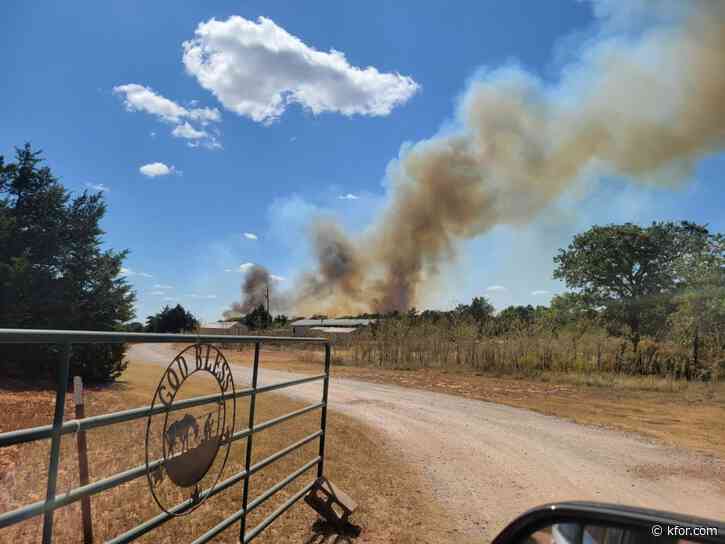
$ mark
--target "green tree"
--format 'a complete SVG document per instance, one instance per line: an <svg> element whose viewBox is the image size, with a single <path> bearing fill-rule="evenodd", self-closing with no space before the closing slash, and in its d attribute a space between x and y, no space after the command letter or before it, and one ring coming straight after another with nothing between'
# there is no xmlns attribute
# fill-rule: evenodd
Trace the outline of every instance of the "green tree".
<svg viewBox="0 0 725 544"><path fill-rule="evenodd" d="M123 325L123 329L125 332L140 333L145 332L145 327L143 323L135 321L136 322L131 322Z"/></svg>
<svg viewBox="0 0 725 544"><path fill-rule="evenodd" d="M483 334L484 327L493 316L495 309L485 297L474 297L470 304L460 304L450 313L449 320L456 321L461 318L474 321L477 325L478 333Z"/></svg>
<svg viewBox="0 0 725 544"><path fill-rule="evenodd" d="M715 369L721 375L725 370L725 236L718 234L709 236L707 241L699 250L685 253L678 262L678 272L681 279L681 287L675 299L676 309L668 320L676 339L691 347L691 359L685 374L688 379L696 378L711 379L714 368L704 368L702 353L703 348L714 355Z"/></svg>
<svg viewBox="0 0 725 544"><path fill-rule="evenodd" d="M272 322L272 318L263 304L259 304L254 310L245 316L244 323L250 330L265 329L269 327Z"/></svg>
<svg viewBox="0 0 725 544"><path fill-rule="evenodd" d="M653 334L664 328L667 315L672 311L672 298L682 280L678 270L678 262L684 255L699 251L710 235L706 227L687 222L654 222L648 228L629 223L619 225L595 226L583 233L576 235L567 249L561 249L554 258L555 266L554 277L565 281L568 287L577 291L590 308L603 309L603 315L613 327L610 331L628 335L636 353L642 334Z"/></svg>
<svg viewBox="0 0 725 544"><path fill-rule="evenodd" d="M289 323L289 319L286 315L282 314L278 314L280 315L275 316L273 322L276 327L284 327Z"/></svg>
<svg viewBox="0 0 725 544"><path fill-rule="evenodd" d="M547 323L550 329L555 333L564 328L579 324L583 322L590 324L595 323L599 316L597 311L591 308L584 297L577 293L568 292L552 296L549 308L542 311L542 317Z"/></svg>
<svg viewBox="0 0 725 544"><path fill-rule="evenodd" d="M158 313L147 317L146 324L146 331L154 333L178 333L191 331L199 327L199 323L192 313L179 304L172 308L167 305Z"/></svg>
<svg viewBox="0 0 725 544"><path fill-rule="evenodd" d="M133 317L134 294L124 278L120 275L122 263L128 252L101 249L103 232L99 224L107 209L101 193L93 194L85 192L74 198L55 178L48 167L42 165L41 153L27 144L24 148L16 150L15 162L5 164L4 158L0 156L0 326L22 328L88 330L116 330ZM86 345L73 347L71 362L71 375L80 375L91 381L112 380L125 370L123 345ZM23 371L28 378L41 376L56 367L58 348L53 346L5 346L6 360Z"/></svg>
<svg viewBox="0 0 725 544"><path fill-rule="evenodd" d="M469 305L459 305L457 309L459 313L463 313L469 316L477 322L481 322L492 317L495 311L493 306L486 298L481 296L482 297L474 297Z"/></svg>

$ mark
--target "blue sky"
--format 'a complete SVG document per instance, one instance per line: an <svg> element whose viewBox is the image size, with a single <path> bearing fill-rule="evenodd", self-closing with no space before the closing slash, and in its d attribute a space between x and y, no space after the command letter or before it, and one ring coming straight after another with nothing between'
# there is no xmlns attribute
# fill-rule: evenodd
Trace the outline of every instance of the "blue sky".
<svg viewBox="0 0 725 544"><path fill-rule="evenodd" d="M305 226L316 213L334 214L351 232L363 231L386 205L384 179L387 163L397 156L403 143L431 137L452 120L460 97L477 72L515 62L547 82L556 82L569 48L581 42L595 23L592 4L573 0L550 0L546 2L488 0L451 5L447 2L204 2L113 2L17 3L0 22L0 49L3 53L3 83L0 87L0 154L7 156L26 141L43 150L50 166L68 188L78 192L87 187L105 188L109 211L103 223L108 247L131 250L125 266L138 295L138 319L178 301L204 320L214 320L239 296L240 264L260 263L288 283L310 262ZM459 259L449 264L437 292L428 297L431 305L446 307L484 293L499 307L514 303L546 303L563 285L551 279L553 253L579 231L595 223L684 218L710 224L714 230L725 231L722 212L725 196L719 174L725 165L722 154L701 161L694 176L675 189L631 184L615 178L594 179L581 194L567 194L526 226L497 228L483 236L463 243ZM328 53L339 50L348 62L331 77L327 71L300 74L295 58L283 59L269 71L280 70L279 77L268 77L264 55L254 61L265 67L264 85L283 86L296 77L307 81L290 105L274 105L268 88L235 87L217 73L190 68L194 50L209 45L194 32L213 18L223 26L208 29L207 39L223 44L232 20L256 30L263 16L271 29L296 37L301 51L324 53L321 62L340 62ZM356 68L375 67L361 84L345 80Z"/></svg>

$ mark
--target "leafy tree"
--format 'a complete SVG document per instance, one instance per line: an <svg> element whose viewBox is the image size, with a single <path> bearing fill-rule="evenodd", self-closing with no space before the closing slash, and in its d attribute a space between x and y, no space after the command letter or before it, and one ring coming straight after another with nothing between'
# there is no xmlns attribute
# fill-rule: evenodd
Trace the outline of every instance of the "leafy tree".
<svg viewBox="0 0 725 544"><path fill-rule="evenodd" d="M513 321L530 322L534 320L535 310L532 305L523 306L519 305L517 306L510 306L501 311L498 316L498 319L502 321Z"/></svg>
<svg viewBox="0 0 725 544"><path fill-rule="evenodd" d="M588 304L586 299L578 293L567 292L552 297L549 308L546 309L541 316L547 323L554 332L566 327L577 324L583 321L591 323L595 322L599 318L599 313Z"/></svg>
<svg viewBox="0 0 725 544"><path fill-rule="evenodd" d="M101 193L93 194L85 192L74 198L55 178L48 167L41 166L41 153L27 144L23 149L16 149L15 162L6 164L0 156L0 326L7 327L45 329L100 330L118 330L122 323L133 317L134 294L124 278L120 276L122 263L128 252L101 249L103 231L98 224L107 210ZM89 380L113 380L125 370L123 345L85 345L72 348L71 375L80 375ZM7 361L22 369L26 376L36 378L56 368L59 347L55 346L4 346L4 353Z"/></svg>
<svg viewBox="0 0 725 544"><path fill-rule="evenodd" d="M718 234L709 236L707 242L699 250L685 253L678 263L678 271L682 281L681 289L675 298L677 306L676 311L668 318L675 338L691 347L691 359L685 374L688 379L695 377L706 379L712 378L712 369L701 368L701 349L705 347L715 352L720 359L719 373L725 372L725 297L725 236Z"/></svg>
<svg viewBox="0 0 725 544"><path fill-rule="evenodd" d="M706 227L687 222L654 222L648 228L629 223L619 225L595 226L583 233L576 235L567 249L560 249L554 260L556 266L554 277L565 281L568 287L576 290L591 308L601 308L606 319L615 327L612 331L627 334L636 352L642 333L653 333L663 328L666 317L672 308L672 296L683 280L678 271L678 263L684 255L698 251L707 241L709 234Z"/></svg>
<svg viewBox="0 0 725 544"><path fill-rule="evenodd" d="M282 327L286 326L289 322L289 318L285 315L284 314L280 314L274 317L273 324L278 327Z"/></svg>
<svg viewBox="0 0 725 544"><path fill-rule="evenodd" d="M172 308L167 305L159 313L147 317L146 324L146 331L156 333L178 333L186 331L191 331L199 327L199 321L188 311L178 304Z"/></svg>
<svg viewBox="0 0 725 544"><path fill-rule="evenodd" d="M485 297L474 297L471 303L467 305L460 304L457 306L455 311L460 315L469 317L478 322L482 322L487 319L492 317L495 311L495 309Z"/></svg>
<svg viewBox="0 0 725 544"><path fill-rule="evenodd" d="M244 322L250 330L265 329L269 327L272 322L272 318L263 304L259 304L254 310L245 316Z"/></svg>
<svg viewBox="0 0 725 544"><path fill-rule="evenodd" d="M125 332L140 333L144 332L145 330L144 324L140 322L131 322L123 325L123 329Z"/></svg>

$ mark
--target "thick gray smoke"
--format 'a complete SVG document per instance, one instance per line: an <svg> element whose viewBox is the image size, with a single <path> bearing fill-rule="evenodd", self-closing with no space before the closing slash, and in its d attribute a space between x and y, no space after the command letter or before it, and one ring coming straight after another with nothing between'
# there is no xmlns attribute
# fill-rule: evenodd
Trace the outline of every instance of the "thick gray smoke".
<svg viewBox="0 0 725 544"><path fill-rule="evenodd" d="M671 184L688 179L701 156L723 149L725 135L725 2L718 0L689 0L685 2L634 0L600 0L594 4L598 13L607 17L598 38L588 41L574 62L563 69L559 84L550 87L520 68L510 67L489 73L472 84L464 95L458 116L458 129L404 148L388 168L389 204L366 236L351 240L338 225L320 221L312 230L317 262L316 269L304 275L294 294L296 311L335 314L371 310L405 309L414 304L422 291L434 282L441 264L455 257L458 242L483 234L498 224L526 224L564 192L580 183L588 174L615 174L640 182ZM633 36L611 32L623 21L646 12L651 20Z"/></svg>
<svg viewBox="0 0 725 544"><path fill-rule="evenodd" d="M231 308L233 312L237 312L244 315L252 311L261 304L266 308L267 302L267 290L271 283L270 273L263 267L258 265L253 265L246 273L241 285L241 301L233 303Z"/></svg>
<svg viewBox="0 0 725 544"><path fill-rule="evenodd" d="M267 307L267 297L269 293L269 310L273 314L289 311L290 307L289 295L278 289L278 279L271 275L267 269L260 265L255 264L247 270L241 285L241 301L232 303L230 310L225 313L225 317L233 317L239 314L245 315L251 312L260 305Z"/></svg>

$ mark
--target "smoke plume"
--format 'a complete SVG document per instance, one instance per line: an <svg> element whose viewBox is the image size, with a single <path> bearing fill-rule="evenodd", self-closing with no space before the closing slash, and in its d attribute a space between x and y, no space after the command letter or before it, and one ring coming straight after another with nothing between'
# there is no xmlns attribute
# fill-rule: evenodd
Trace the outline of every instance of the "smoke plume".
<svg viewBox="0 0 725 544"><path fill-rule="evenodd" d="M266 308L267 302L267 290L271 283L270 273L263 267L258 265L254 265L246 272L245 277L241 285L241 301L233 303L231 307L231 311L240 313L244 315L252 311L261 304Z"/></svg>
<svg viewBox="0 0 725 544"><path fill-rule="evenodd" d="M281 278L271 275L265 267L255 264L248 269L241 284L241 301L232 303L230 310L223 313L226 318L234 317L239 314L245 315L251 312L260 305L267 307L267 297L269 293L269 309L272 314L290 311L290 295L278 289L278 282Z"/></svg>
<svg viewBox="0 0 725 544"><path fill-rule="evenodd" d="M329 221L317 221L311 232L317 263L315 270L304 274L295 292L295 308L301 312L347 313L356 311L407 309L436 278L440 264L455 257L458 242L483 234L496 225L526 224L566 190L580 184L589 174L615 174L639 182L671 184L687 179L701 156L723 149L725 126L725 2L706 0L671 2L597 0L594 11L604 17L600 34L579 51L576 61L565 67L557 85L548 85L515 65L489 72L470 85L459 107L457 129L405 147L388 168L389 204L366 235L351 240L340 227ZM632 6L641 6L650 18L649 25L630 33L604 31L637 10Z"/></svg>

